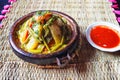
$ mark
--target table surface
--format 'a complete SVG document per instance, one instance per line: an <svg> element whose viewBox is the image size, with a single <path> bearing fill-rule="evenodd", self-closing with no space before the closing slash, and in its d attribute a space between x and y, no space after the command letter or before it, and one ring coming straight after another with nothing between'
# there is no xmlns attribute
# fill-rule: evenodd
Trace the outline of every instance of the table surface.
<svg viewBox="0 0 120 80"><path fill-rule="evenodd" d="M88 42L85 37L85 31L88 25L94 22L101 21L111 22L112 23L119 26L119 25L116 20L116 18L112 11L111 4L108 0L17 0L17 2L13 3L13 7L11 9L10 7L10 12L6 14L7 18L2 21L2 22L4 26L0 31L0 80L120 80L120 62L119 64L120 58L120 51L115 52L113 53L103 52L96 49L91 46ZM79 26L79 29L81 33L82 37L81 36L82 42L81 48L77 48L75 53L78 55L71 61L74 63L69 63L67 67L61 69L55 68L53 65L52 69L49 67L43 68L40 66L29 63L22 60L15 55L10 47L8 39L9 33L9 31L12 26L14 22L22 16L36 10L55 10L63 12L69 15L75 19Z"/></svg>

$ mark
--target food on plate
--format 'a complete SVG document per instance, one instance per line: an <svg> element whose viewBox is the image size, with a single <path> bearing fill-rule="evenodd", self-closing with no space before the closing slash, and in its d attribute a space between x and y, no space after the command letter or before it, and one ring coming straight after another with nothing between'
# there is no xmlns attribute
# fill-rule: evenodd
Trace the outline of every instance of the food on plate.
<svg viewBox="0 0 120 80"><path fill-rule="evenodd" d="M52 52L56 52L54 51L60 50L67 46L67 43L70 41L72 32L69 24L67 20L63 17L61 15L55 14L49 11L37 11L36 13L22 24L17 32L17 36L20 43L20 45L19 46L26 51L27 51L33 54L50 54Z"/></svg>

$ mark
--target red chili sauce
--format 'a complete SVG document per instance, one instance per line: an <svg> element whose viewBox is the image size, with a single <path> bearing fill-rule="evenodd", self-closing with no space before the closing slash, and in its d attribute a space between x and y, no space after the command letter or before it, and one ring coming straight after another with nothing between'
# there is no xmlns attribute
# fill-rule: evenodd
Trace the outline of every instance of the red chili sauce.
<svg viewBox="0 0 120 80"><path fill-rule="evenodd" d="M92 29L90 34L91 38L95 44L96 44L102 47L107 48L112 48L117 46L120 42L120 38L117 32L118 31L115 31L111 29L106 26L102 25L98 25L100 26L97 26Z"/></svg>

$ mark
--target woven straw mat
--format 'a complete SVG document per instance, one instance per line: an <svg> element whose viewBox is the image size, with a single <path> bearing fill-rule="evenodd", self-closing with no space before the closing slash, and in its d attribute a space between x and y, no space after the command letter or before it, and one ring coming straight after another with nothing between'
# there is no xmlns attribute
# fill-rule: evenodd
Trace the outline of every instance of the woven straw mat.
<svg viewBox="0 0 120 80"><path fill-rule="evenodd" d="M4 26L0 31L0 80L120 80L120 62L119 64L120 58L120 51L112 53L103 52L96 49L91 46L87 41L85 37L85 31L88 25L94 22L99 21L105 21L113 23L117 25L119 25L118 24L112 11L111 4L111 3L106 0L16 0L18 1L12 4L13 8L10 8L10 12L6 14L7 18L2 21L2 22ZM75 19L79 26L80 31L82 35L82 42L81 49L78 49L75 53L78 55L71 61L73 62L67 65L70 66L65 68L59 69L57 67L57 69L53 67L51 70L48 66L48 68L41 68L41 67L24 61L19 58L13 53L8 41L9 31L13 23L22 16L36 10L55 10L63 12L69 15Z"/></svg>

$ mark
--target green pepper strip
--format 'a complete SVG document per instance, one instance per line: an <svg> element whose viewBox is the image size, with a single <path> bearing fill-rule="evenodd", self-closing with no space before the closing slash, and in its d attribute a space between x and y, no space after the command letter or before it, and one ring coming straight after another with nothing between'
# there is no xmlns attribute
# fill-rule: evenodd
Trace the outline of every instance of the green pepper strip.
<svg viewBox="0 0 120 80"><path fill-rule="evenodd" d="M52 46L52 51L54 51L59 48L59 47L63 45L64 40L64 36L62 36L62 39L60 43L53 47Z"/></svg>
<svg viewBox="0 0 120 80"><path fill-rule="evenodd" d="M31 34L34 38L40 42L42 38L42 40L47 49L50 51L50 49L47 44L43 36L41 38L37 36L39 35L36 35L36 34L30 27L29 30ZM39 39L38 40L38 38L39 38Z"/></svg>
<svg viewBox="0 0 120 80"><path fill-rule="evenodd" d="M52 16L52 18L50 18L44 26L50 26L52 23L57 17L58 16Z"/></svg>
<svg viewBox="0 0 120 80"><path fill-rule="evenodd" d="M48 35L49 31L49 27L47 26L50 26L52 23L57 17L55 16L51 16L53 17L49 19L43 27L46 33L45 33L44 37L46 37Z"/></svg>
<svg viewBox="0 0 120 80"><path fill-rule="evenodd" d="M50 51L50 49L45 40L43 36L42 35L42 39L44 44L49 51Z"/></svg>
<svg viewBox="0 0 120 80"><path fill-rule="evenodd" d="M40 44L41 40L37 34L29 27L28 28L28 29L31 35L32 35Z"/></svg>

